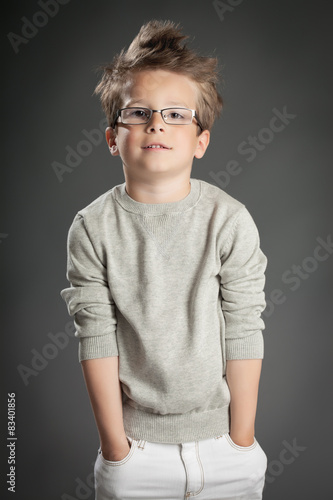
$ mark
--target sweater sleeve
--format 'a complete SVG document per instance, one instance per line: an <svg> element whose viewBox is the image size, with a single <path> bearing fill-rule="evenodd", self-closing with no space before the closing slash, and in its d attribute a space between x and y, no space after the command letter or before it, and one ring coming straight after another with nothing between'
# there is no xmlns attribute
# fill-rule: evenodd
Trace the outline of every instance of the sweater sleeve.
<svg viewBox="0 0 333 500"><path fill-rule="evenodd" d="M266 327L260 313L266 308L264 291L265 279L264 273L267 265L267 259L261 250L258 230L248 210L243 206L238 213L222 253L220 274L221 280L222 307L225 323L226 360L241 359L262 359L264 351L262 330Z"/></svg>
<svg viewBox="0 0 333 500"><path fill-rule="evenodd" d="M70 288L66 288L61 291L61 296L67 304L69 314L74 317L74 322L76 330L75 336L79 338L79 361L87 359L117 356L118 352L116 334L116 318L115 305L108 285L106 268L99 258L89 237L82 215L77 214L69 230L67 244L67 278L70 283Z"/></svg>

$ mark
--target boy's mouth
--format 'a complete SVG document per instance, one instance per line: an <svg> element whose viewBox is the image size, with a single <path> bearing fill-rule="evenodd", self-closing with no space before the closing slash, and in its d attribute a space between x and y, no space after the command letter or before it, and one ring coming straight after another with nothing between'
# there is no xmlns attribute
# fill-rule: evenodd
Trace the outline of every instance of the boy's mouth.
<svg viewBox="0 0 333 500"><path fill-rule="evenodd" d="M157 150L168 150L172 148L170 148L164 144L160 143L153 143L143 147L143 149L148 150L146 149L152 150L150 149Z"/></svg>

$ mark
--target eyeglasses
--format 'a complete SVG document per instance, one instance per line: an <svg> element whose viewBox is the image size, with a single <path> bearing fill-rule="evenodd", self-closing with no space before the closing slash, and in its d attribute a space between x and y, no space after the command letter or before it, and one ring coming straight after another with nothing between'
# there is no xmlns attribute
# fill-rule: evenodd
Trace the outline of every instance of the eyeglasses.
<svg viewBox="0 0 333 500"><path fill-rule="evenodd" d="M164 122L170 125L187 125L191 124L194 117L202 131L203 128L198 118L195 110L184 108L165 108L161 110L153 110L148 108L132 107L118 109L115 119L112 126L113 129L119 117L122 124L134 125L147 124L150 120L154 112L160 113Z"/></svg>

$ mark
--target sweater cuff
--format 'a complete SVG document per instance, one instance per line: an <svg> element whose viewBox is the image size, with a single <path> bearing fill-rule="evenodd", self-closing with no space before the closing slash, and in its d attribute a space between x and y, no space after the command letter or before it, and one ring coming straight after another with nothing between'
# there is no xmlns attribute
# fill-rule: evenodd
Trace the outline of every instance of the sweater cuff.
<svg viewBox="0 0 333 500"><path fill-rule="evenodd" d="M118 356L118 348L116 338L115 336L107 335L108 336L102 335L104 336L100 336L84 337L79 339L79 348L78 355L80 363L83 360L100 358L115 356Z"/></svg>
<svg viewBox="0 0 333 500"><path fill-rule="evenodd" d="M264 355L264 342L262 332L261 330L254 334L244 338L226 339L226 360L257 359L263 359Z"/></svg>

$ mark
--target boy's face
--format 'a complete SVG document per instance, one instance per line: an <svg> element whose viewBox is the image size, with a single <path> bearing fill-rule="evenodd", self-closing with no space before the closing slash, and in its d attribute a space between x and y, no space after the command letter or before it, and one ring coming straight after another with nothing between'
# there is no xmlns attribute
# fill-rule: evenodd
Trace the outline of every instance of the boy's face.
<svg viewBox="0 0 333 500"><path fill-rule="evenodd" d="M149 123L145 124L127 125L117 122L116 131L108 128L106 132L106 139L112 155L120 155L123 163L125 178L129 177L138 181L152 181L153 176L158 179L180 175L186 175L190 178L193 158L201 158L204 154L209 143L210 132L206 130L197 135L199 129L195 117L190 125L171 125L164 122L160 113L153 113ZM182 107L197 110L197 87L187 76L163 70L145 70L135 74L124 91L123 107L143 107L156 110L171 107ZM148 148L147 146L160 144L165 148Z"/></svg>

